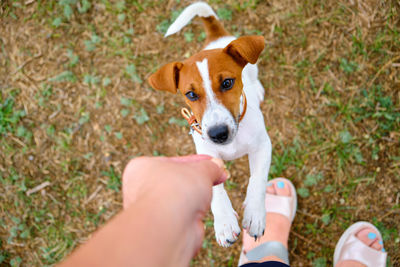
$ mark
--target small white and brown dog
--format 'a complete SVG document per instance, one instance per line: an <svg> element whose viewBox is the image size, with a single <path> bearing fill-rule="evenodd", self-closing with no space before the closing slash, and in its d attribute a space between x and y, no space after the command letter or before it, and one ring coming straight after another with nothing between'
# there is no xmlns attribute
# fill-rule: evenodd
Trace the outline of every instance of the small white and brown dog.
<svg viewBox="0 0 400 267"><path fill-rule="evenodd" d="M258 69L255 64L264 47L264 38L260 36L247 36L236 38L228 33L218 20L217 16L209 5L199 1L187 7L169 28L165 36L178 32L196 16L201 17L206 33L206 44L204 49L184 61L171 62L165 65L149 77L149 83L155 89L175 93L179 90L185 98L185 101L192 111L189 121L193 129L192 134L198 154L205 154L225 160L233 160L248 154L251 175L247 189L247 194L244 204L244 215L242 226L252 236L256 238L262 236L265 228L265 194L271 160L271 142L266 130L260 104L264 97L264 89L258 78ZM236 241L241 231L237 219L237 215L222 184L213 187L213 196L211 207L214 218L214 228L217 241L221 246L228 247Z"/></svg>

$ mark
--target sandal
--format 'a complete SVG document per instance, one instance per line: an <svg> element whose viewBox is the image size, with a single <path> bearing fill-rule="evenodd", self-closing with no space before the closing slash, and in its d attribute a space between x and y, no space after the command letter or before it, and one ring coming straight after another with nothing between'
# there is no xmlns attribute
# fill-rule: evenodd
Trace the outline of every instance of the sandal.
<svg viewBox="0 0 400 267"><path fill-rule="evenodd" d="M275 178L269 182L278 181L285 182L290 187L291 191L291 195L290 197L271 194L266 193L265 201L266 205L266 213L277 213L282 215L288 218L291 224L295 216L297 208L297 197L296 190L294 186L289 179L281 178ZM270 241L261 244L258 246L245 253L243 249L242 250L239 261L239 266L247 262L258 261L265 257L270 256L275 256L282 260L289 265L289 261L288 252L285 246L281 243L277 241Z"/></svg>
<svg viewBox="0 0 400 267"><path fill-rule="evenodd" d="M357 261L369 267L386 267L386 262L387 254L384 250L380 251L370 247L357 238L356 234L362 230L366 228L371 228L375 230L377 234L377 238L382 241L382 237L379 231L375 226L370 223L361 221L353 224L343 233L338 242L335 249L334 256L334 267L340 261L346 260L350 260Z"/></svg>

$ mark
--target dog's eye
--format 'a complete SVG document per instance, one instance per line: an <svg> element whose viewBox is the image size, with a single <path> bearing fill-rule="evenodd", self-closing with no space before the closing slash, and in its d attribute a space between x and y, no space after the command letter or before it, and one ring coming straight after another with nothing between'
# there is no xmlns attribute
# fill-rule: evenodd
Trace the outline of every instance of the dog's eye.
<svg viewBox="0 0 400 267"><path fill-rule="evenodd" d="M221 89L222 91L226 91L232 88L234 84L235 80L236 79L228 78L224 80L221 84Z"/></svg>
<svg viewBox="0 0 400 267"><path fill-rule="evenodd" d="M192 91L190 91L185 94L185 95L190 101L194 101L198 100L199 96L195 93Z"/></svg>

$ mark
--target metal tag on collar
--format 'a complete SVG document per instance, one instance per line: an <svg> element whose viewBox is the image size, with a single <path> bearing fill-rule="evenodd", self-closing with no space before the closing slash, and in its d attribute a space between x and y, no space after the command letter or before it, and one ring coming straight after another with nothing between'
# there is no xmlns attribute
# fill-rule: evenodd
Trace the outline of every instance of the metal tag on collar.
<svg viewBox="0 0 400 267"><path fill-rule="evenodd" d="M194 131L195 131L194 127L201 125L198 123L194 123L190 125L190 128L189 135L193 135Z"/></svg>

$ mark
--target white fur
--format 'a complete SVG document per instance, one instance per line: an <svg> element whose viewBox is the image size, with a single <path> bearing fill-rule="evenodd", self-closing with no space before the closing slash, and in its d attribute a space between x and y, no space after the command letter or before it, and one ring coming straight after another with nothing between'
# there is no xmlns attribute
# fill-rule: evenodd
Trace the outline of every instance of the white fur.
<svg viewBox="0 0 400 267"><path fill-rule="evenodd" d="M196 16L205 17L213 16L217 19L218 19L217 15L215 13L209 5L203 2L198 2L192 4L185 8L185 9L168 29L164 37L174 34L179 31L190 22L192 18Z"/></svg>
<svg viewBox="0 0 400 267"><path fill-rule="evenodd" d="M245 208L242 226L247 229L250 236L262 236L265 225L265 192L271 160L271 151L272 149L270 139L266 131L263 116L259 106L264 97L264 89L258 79L258 67L254 64L247 64L242 73L242 79L243 87L247 100L247 110L244 117L238 126L237 131L230 143L223 145L219 145L212 142L208 139L194 131L193 137L198 154L206 154L226 160L233 160L248 154L251 175L247 189L247 194L244 204ZM214 226L216 238L218 242L221 246L228 247L237 239L240 229L237 220L237 215L222 184L213 187L213 197L211 205L211 209L214 216ZM196 3L184 10L168 31L167 35L177 32L192 19L195 15L199 14L205 10L211 14L210 7L204 3ZM211 85L208 71L207 60L197 64L200 73L207 91L211 90ZM208 118L211 114L224 113L223 109L219 110L222 105L215 101L216 104L207 106L207 110L203 116L208 116L202 120L215 123L215 119ZM223 48L236 38L232 36L223 37L209 44L205 49ZM207 124L202 124L203 132L206 132ZM210 94L212 100L212 92Z"/></svg>
<svg viewBox="0 0 400 267"><path fill-rule="evenodd" d="M238 130L236 135L230 143L225 145L218 145L204 138L196 132L192 135L196 146L196 150L198 154L206 154L226 160L233 160L248 154L251 175L247 189L247 195L244 204L245 208L242 226L247 229L250 235L255 236L261 236L264 230L265 224L265 193L271 159L271 152L272 148L270 140L265 128L264 119L259 106L260 100L262 100L260 92L265 91L258 80L253 78L258 66L249 64L243 69L242 75L243 89L247 98L247 110L245 116L239 124ZM216 239L220 245L226 247L231 245L230 242L235 241L238 237L233 233L238 233L236 214L232 207L231 203L222 185L213 187L213 199L211 205L211 209L214 216L214 224Z"/></svg>
<svg viewBox="0 0 400 267"><path fill-rule="evenodd" d="M207 133L209 129L214 126L223 125L227 125L229 132L229 136L231 137L236 135L236 124L234 119L228 109L218 101L212 89L210 77L208 69L208 61L209 60L205 59L201 62L196 62L197 67L201 76L203 80L203 86L206 92L207 100L207 104L205 112L204 112L201 124L202 130L202 137L210 142L212 142L209 138ZM226 142L227 144L233 139L229 138Z"/></svg>

